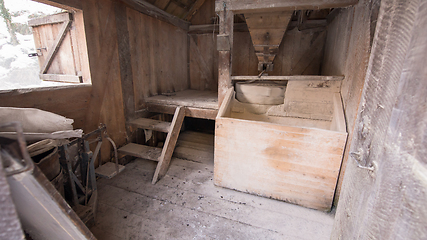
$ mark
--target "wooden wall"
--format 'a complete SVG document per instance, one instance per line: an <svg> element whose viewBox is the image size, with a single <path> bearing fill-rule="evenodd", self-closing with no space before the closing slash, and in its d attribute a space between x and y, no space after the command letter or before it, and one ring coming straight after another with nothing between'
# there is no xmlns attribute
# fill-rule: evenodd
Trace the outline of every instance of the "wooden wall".
<svg viewBox="0 0 427 240"><path fill-rule="evenodd" d="M326 32L315 29L299 31L295 28L286 32L281 44L279 48L279 52L274 61L274 70L268 74L272 75L319 75L323 56L323 52L326 36ZM216 36L209 32L209 34L190 34L190 88L200 90L217 90L218 58L218 54L216 50ZM232 61L232 76L249 76L258 75L258 62L249 32L234 32L234 37Z"/></svg>
<svg viewBox="0 0 427 240"><path fill-rule="evenodd" d="M167 23L142 14L128 7L127 12L131 58L136 110L144 108L144 98L150 96L165 93L185 90L189 88L188 76L187 37L187 32L182 29Z"/></svg>
<svg viewBox="0 0 427 240"><path fill-rule="evenodd" d="M382 0L376 31L366 75L361 102L358 112L350 151L353 157L348 160L340 199L335 217L334 229L330 239L427 239L427 160L426 156L427 114L425 101L427 93L427 68L425 67L427 47L427 2L412 0Z"/></svg>
<svg viewBox="0 0 427 240"><path fill-rule="evenodd" d="M129 9L119 1L111 0L55 0L51 1L41 0L38 1L73 10L73 8L83 10L84 24L92 85L67 88L47 88L30 91L21 90L0 92L0 106L27 107L33 107L63 115L75 120L74 128L81 128L87 133L97 128L100 123L106 123L109 134L118 146L125 144L128 135L125 123L130 111L125 111L123 98L134 100L136 110L141 109L143 98L149 95L188 88L187 61L187 34L181 29ZM104 144L102 150L102 156L105 161L110 155L111 149L108 144ZM123 22L129 26L123 30ZM125 54L131 52L131 57ZM125 84L127 88L122 88Z"/></svg>
<svg viewBox="0 0 427 240"><path fill-rule="evenodd" d="M354 130L356 117L358 109L369 59L371 46L370 42L371 36L371 22L376 21L376 15L373 15L375 7L369 0L362 0L354 7L343 9L327 27L327 37L325 47L325 52L322 67L322 75L345 75L341 90L347 125L348 138L342 164L340 176L336 190L335 205L339 198L343 179L349 155L349 151Z"/></svg>

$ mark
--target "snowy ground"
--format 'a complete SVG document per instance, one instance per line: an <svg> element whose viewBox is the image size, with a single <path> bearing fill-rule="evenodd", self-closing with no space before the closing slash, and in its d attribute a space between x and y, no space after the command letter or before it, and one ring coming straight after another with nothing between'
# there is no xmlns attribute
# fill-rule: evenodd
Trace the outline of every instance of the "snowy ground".
<svg viewBox="0 0 427 240"><path fill-rule="evenodd" d="M59 83L44 81L40 80L38 75L40 70L37 57L28 58L28 54L36 52L34 41L30 27L28 31L20 30L25 34L16 33L18 40L20 44L16 46L10 45L10 36L3 18L0 16L0 90L5 90L23 88L28 88L52 86L64 85L63 83ZM27 0L4 0L6 8L9 9L13 23L27 24L31 17L48 15L60 12L61 9L40 3Z"/></svg>

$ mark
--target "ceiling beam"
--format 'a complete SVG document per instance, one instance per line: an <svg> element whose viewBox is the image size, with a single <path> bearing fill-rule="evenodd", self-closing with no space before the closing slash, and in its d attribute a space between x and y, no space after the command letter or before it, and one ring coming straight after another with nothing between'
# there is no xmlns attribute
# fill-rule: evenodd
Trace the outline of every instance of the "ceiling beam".
<svg viewBox="0 0 427 240"><path fill-rule="evenodd" d="M193 5L192 5L190 9L184 16L184 18L186 21L190 21L195 14L203 4L206 1L204 0L196 0Z"/></svg>
<svg viewBox="0 0 427 240"><path fill-rule="evenodd" d="M126 4L135 10L147 15L155 18L162 21L167 22L173 25L181 28L187 31L188 31L190 24L190 23L179 18L173 15L168 13L161 9L149 3L142 0L119 0L122 2Z"/></svg>
<svg viewBox="0 0 427 240"><path fill-rule="evenodd" d="M215 11L220 12L224 10L224 5L227 10L231 10L236 14L241 13L264 12L274 11L293 10L312 10L332 8L340 8L352 6L358 3L358 0L266 0L262 1L258 0L215 0Z"/></svg>
<svg viewBox="0 0 427 240"><path fill-rule="evenodd" d="M191 25L189 28L189 34L200 34L213 33L218 33L220 27L216 24L207 24L205 25ZM328 25L326 19L320 19L318 20L306 20L304 27L304 30L316 28L324 28ZM247 26L246 23L234 23L234 32L247 32L249 31ZM291 30L296 27L298 26L298 21L291 21L288 26L287 30Z"/></svg>

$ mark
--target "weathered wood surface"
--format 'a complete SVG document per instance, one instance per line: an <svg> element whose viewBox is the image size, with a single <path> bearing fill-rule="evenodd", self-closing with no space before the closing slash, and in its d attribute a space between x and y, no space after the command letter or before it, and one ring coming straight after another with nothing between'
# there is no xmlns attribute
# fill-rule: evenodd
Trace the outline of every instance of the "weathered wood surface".
<svg viewBox="0 0 427 240"><path fill-rule="evenodd" d="M227 91L231 86L232 63L233 43L233 39L234 39L233 35L234 17L234 12L227 10L220 12L220 21L219 25L220 25L219 33L223 35L228 35L230 46L230 51L219 51L218 56L218 106L220 106L224 98Z"/></svg>
<svg viewBox="0 0 427 240"><path fill-rule="evenodd" d="M153 147L132 143L130 143L118 149L119 153L120 153L136 157L150 160L158 162L162 152L162 148Z"/></svg>
<svg viewBox="0 0 427 240"><path fill-rule="evenodd" d="M190 45L190 63L193 67L190 70L190 86L192 89L216 91L218 87L217 74L214 70L214 64L217 64L217 53L213 39L211 36L208 36L207 41L197 41L202 39L196 35L189 35Z"/></svg>
<svg viewBox="0 0 427 240"><path fill-rule="evenodd" d="M233 118L232 105L234 98L234 91L230 88L216 118L215 141L215 185L286 201L315 209L327 210L331 208L337 178L347 135L345 131L339 132L313 128L289 126L267 122L253 121L244 118L240 119Z"/></svg>
<svg viewBox="0 0 427 240"><path fill-rule="evenodd" d="M92 91L89 98L87 111L82 114L86 115L84 132L88 132L97 128L100 122L106 124L109 136L113 139L117 146L123 146L127 137L125 125L126 122L124 113L121 86L120 68L117 37L117 27L115 15L114 1L107 0L102 2L102 4L95 0L82 1L82 7L84 14L84 23L86 35L92 83ZM111 145L107 144L103 144L101 148L101 155L104 161L110 161L109 157L112 150Z"/></svg>
<svg viewBox="0 0 427 240"><path fill-rule="evenodd" d="M214 179L216 185L289 202L314 209L327 210L331 209L336 182L338 175L346 138L346 133L340 133L324 130L283 126L268 123L218 117L216 121L215 142L215 164Z"/></svg>
<svg viewBox="0 0 427 240"><path fill-rule="evenodd" d="M292 16L293 11L281 11L279 12L257 13L249 13L244 15L250 32L252 41L258 60L258 62L267 66L267 64L272 64L275 58L278 53L279 46L282 40ZM261 71L263 69L257 69Z"/></svg>
<svg viewBox="0 0 427 240"><path fill-rule="evenodd" d="M344 76L330 76L310 75L295 75L291 76L232 76L232 80L235 81L251 81L255 80L268 81L339 81L344 79Z"/></svg>
<svg viewBox="0 0 427 240"><path fill-rule="evenodd" d="M191 25L189 28L189 34L210 34L214 33L218 34L219 32L219 25L217 24L204 24L200 25ZM233 28L234 32L248 32L249 30L246 23L234 23L234 24Z"/></svg>
<svg viewBox="0 0 427 240"><path fill-rule="evenodd" d="M215 120L216 116L217 116L218 110L216 109L207 109L191 107L185 107L185 115L188 117L206 119ZM147 106L148 111L157 113L174 114L177 105L166 105L162 104L148 103Z"/></svg>
<svg viewBox="0 0 427 240"><path fill-rule="evenodd" d="M323 55L323 46L325 39L325 35L319 35L318 31L312 30L296 31L298 30L292 30L286 32L277 56L274 62L274 71L264 79L275 78L280 78L274 76L314 75L320 75L320 66ZM215 80L217 79L218 71L218 51L216 51L216 36L209 34L190 34L196 44L191 43L190 48L198 47L201 57L193 56L194 50L190 50L190 89L201 90L207 87L206 81L202 74L202 69L196 59L202 58L206 62L206 66L214 72ZM232 79L245 78L252 80L254 75L258 75L258 62L249 32L234 32L232 64ZM298 76L292 78L299 78Z"/></svg>
<svg viewBox="0 0 427 240"><path fill-rule="evenodd" d="M219 31L219 25L217 24L200 24L198 25L190 25L189 30L189 34L197 34L218 33ZM324 19L319 19L317 20L306 20L304 25L305 29L320 28L325 28L328 22ZM247 32L249 31L248 27L246 23L234 23L234 32ZM287 30L291 30L298 26L298 21L290 21L287 27Z"/></svg>
<svg viewBox="0 0 427 240"><path fill-rule="evenodd" d="M136 110L145 109L145 98L164 93L171 93L181 91L189 88L187 66L187 35L185 31L181 29L150 17L128 8L127 12L128 20L129 41L130 45L131 59Z"/></svg>
<svg viewBox="0 0 427 240"><path fill-rule="evenodd" d="M75 120L73 124L74 128L80 128L85 129L85 115L88 108L88 102L92 88L89 84L80 84L82 85L77 85L62 87L14 90L2 91L0 93L0 107L13 107L36 108L43 110L52 112Z"/></svg>
<svg viewBox="0 0 427 240"><path fill-rule="evenodd" d="M76 83L82 83L82 76L70 75L49 74L48 74L39 74L40 79L45 80L61 82Z"/></svg>
<svg viewBox="0 0 427 240"><path fill-rule="evenodd" d="M138 118L129 122L130 125L133 125L139 128L153 130L167 133L169 130L171 124L172 123L163 121L147 118Z"/></svg>
<svg viewBox="0 0 427 240"><path fill-rule="evenodd" d="M134 118L135 112L135 99L134 92L135 92L133 80L133 74L131 60L130 39L130 35L128 29L127 9L125 5L117 2L116 1L114 5L115 11L115 17L117 29L118 55L119 56L120 74L121 86L123 102L123 106L126 122ZM129 137L130 135L129 129L127 127L128 135Z"/></svg>
<svg viewBox="0 0 427 240"><path fill-rule="evenodd" d="M184 16L184 19L187 21L191 21L191 20L195 14L200 8L203 4L204 4L205 0L198 0L194 1L194 2L192 6L189 10Z"/></svg>
<svg viewBox="0 0 427 240"><path fill-rule="evenodd" d="M425 205L427 201L427 161L425 155L427 148L425 143L427 111L425 105L425 97L427 93L427 71L425 67L427 46L427 3L423 1L381 0L381 7L361 101L356 123L356 128L351 147L355 159L350 159L347 165L342 191L336 214L332 239L372 239L379 238L422 239L427 236L427 211ZM361 168L357 164L363 166L373 166L372 170Z"/></svg>
<svg viewBox="0 0 427 240"><path fill-rule="evenodd" d="M190 23L179 18L169 13L164 11L156 6L153 5L145 1L141 0L119 0L121 1L129 6L133 9L139 12L154 18L168 23L181 28L185 30L188 30Z"/></svg>
<svg viewBox="0 0 427 240"><path fill-rule="evenodd" d="M169 167L170 163L176 144L181 128L185 115L185 107L177 107L173 118L171 124L171 126L167 135L161 154L159 158L159 162L157 166L153 177L152 184L154 184L161 178L165 175Z"/></svg>
<svg viewBox="0 0 427 240"><path fill-rule="evenodd" d="M83 82L90 83L90 76L86 43L81 11L75 10L72 18L70 13L62 13L32 20L31 23L36 47L41 54L38 58L41 70L41 74L50 74L42 77L45 80L60 81L65 78L66 82L79 82L77 76L81 76ZM77 79L72 81L66 76L61 75L75 75ZM54 74L60 77L52 76Z"/></svg>
<svg viewBox="0 0 427 240"><path fill-rule="evenodd" d="M344 113L344 107L343 109L341 94L339 93L334 93L333 98L333 116L331 124L331 130L334 131L345 132L347 131L346 127L346 123Z"/></svg>
<svg viewBox="0 0 427 240"><path fill-rule="evenodd" d="M284 107L284 115L286 116L331 121L334 113L334 105L333 101L335 93L340 93L341 81L289 81L286 88Z"/></svg>
<svg viewBox="0 0 427 240"><path fill-rule="evenodd" d="M44 17L32 19L28 21L28 25L31 27L33 27L41 25L51 24L60 23L71 20L70 15L70 13L61 13L57 14L51 15Z"/></svg>
<svg viewBox="0 0 427 240"><path fill-rule="evenodd" d="M224 4L230 10L236 13L262 12L276 10L309 10L316 9L335 8L339 8L348 7L357 4L359 0L294 0L290 0L286 1L280 0L266 0L262 1L254 0L216 0L215 9L216 13L222 11Z"/></svg>
<svg viewBox="0 0 427 240"><path fill-rule="evenodd" d="M146 102L150 104L158 104L178 106L192 107L196 108L209 109L218 109L218 102L217 93L213 91L184 90L184 91L177 92L168 94L154 96L146 98Z"/></svg>
<svg viewBox="0 0 427 240"><path fill-rule="evenodd" d="M362 1L353 8L342 9L340 12L329 25L327 31L327 40L325 46L325 54L322 66L322 75L346 75L341 88L341 92L349 136L345 150L339 179L335 196L335 204L338 202L347 162L348 163L350 146L353 138L354 129L356 122L356 116L359 110L359 104L361 97L365 77L369 59L371 46L370 41L372 28L372 24L375 24L377 19L373 14L373 5L367 1Z"/></svg>

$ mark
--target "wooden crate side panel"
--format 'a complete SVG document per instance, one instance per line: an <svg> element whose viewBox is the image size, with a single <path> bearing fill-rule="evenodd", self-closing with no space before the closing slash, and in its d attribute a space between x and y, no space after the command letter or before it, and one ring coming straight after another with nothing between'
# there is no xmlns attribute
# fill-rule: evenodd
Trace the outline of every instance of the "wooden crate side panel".
<svg viewBox="0 0 427 240"><path fill-rule="evenodd" d="M311 208L328 210L331 206L346 136L345 134L315 129L307 129L225 118L217 118L215 138L215 169L214 176L216 185L269 197L280 199Z"/></svg>

